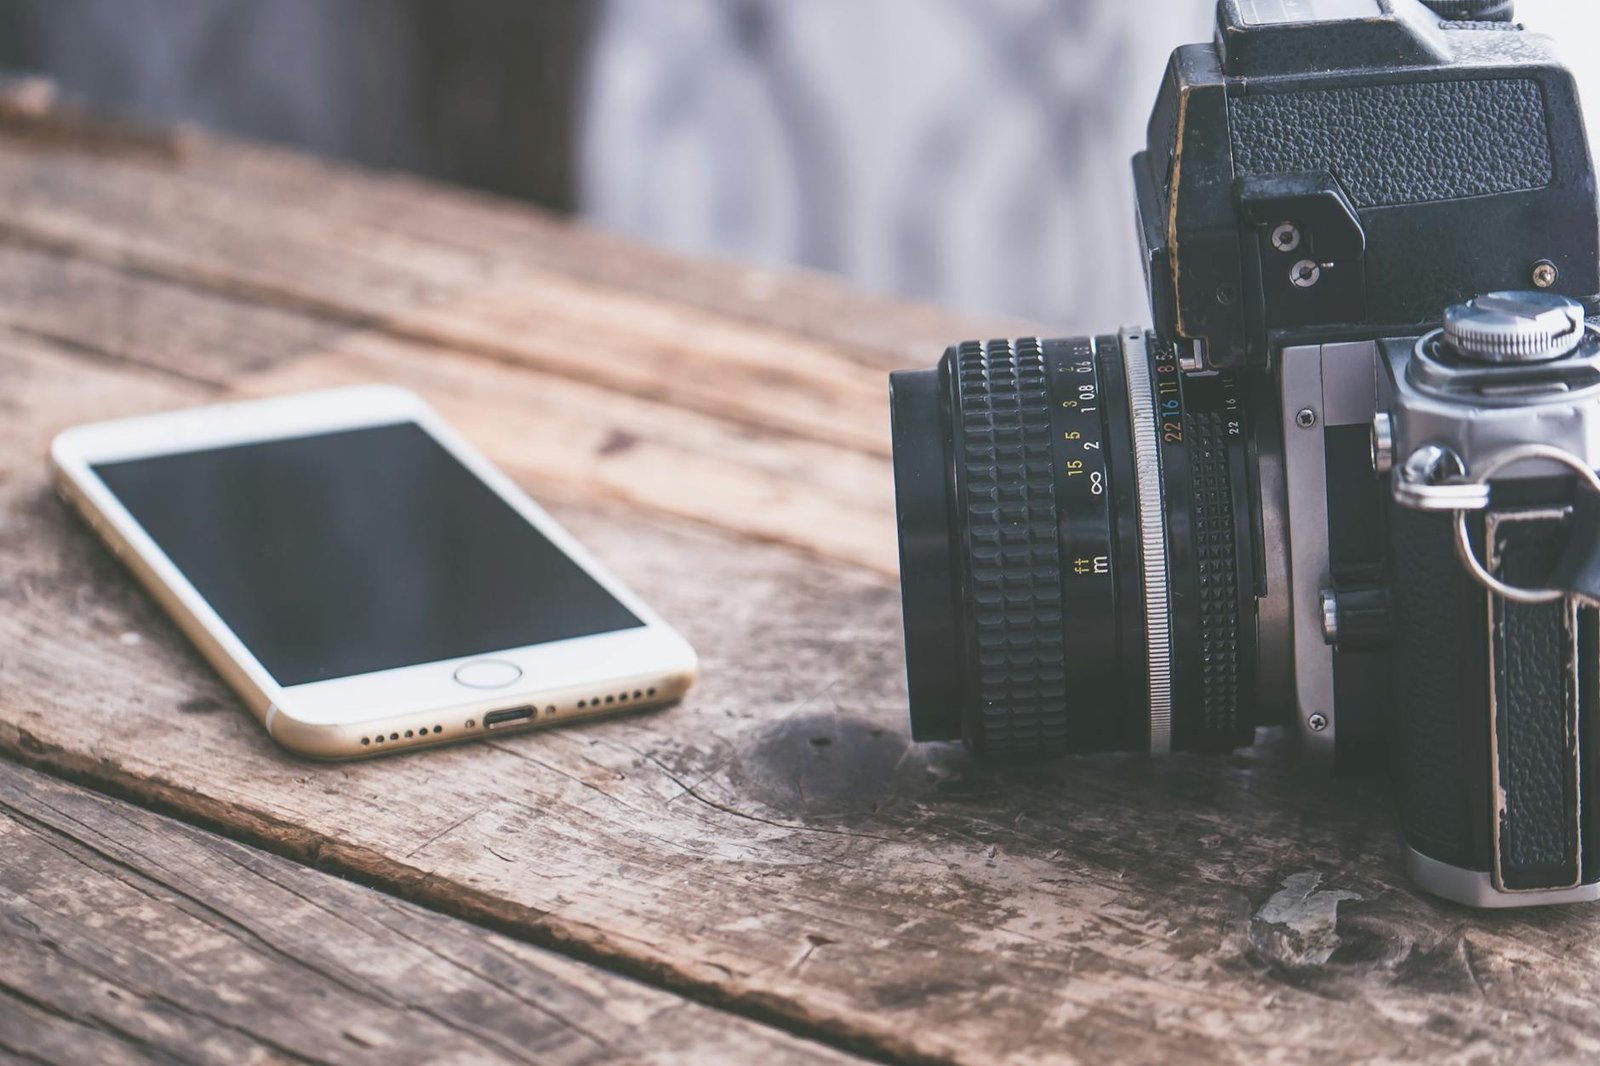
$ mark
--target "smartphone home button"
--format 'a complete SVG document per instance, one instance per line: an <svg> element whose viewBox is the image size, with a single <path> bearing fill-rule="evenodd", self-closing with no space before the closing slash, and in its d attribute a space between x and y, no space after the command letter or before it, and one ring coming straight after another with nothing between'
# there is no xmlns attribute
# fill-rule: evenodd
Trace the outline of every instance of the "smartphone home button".
<svg viewBox="0 0 1600 1066"><path fill-rule="evenodd" d="M457 682L469 688L489 690L503 688L516 682L522 675L521 669L513 663L499 660L481 660L464 664L455 671L454 678Z"/></svg>

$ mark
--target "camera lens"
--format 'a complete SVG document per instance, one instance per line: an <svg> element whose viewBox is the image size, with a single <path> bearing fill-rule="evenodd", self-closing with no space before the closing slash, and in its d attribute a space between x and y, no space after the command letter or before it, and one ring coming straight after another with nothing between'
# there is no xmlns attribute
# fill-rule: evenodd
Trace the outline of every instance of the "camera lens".
<svg viewBox="0 0 1600 1066"><path fill-rule="evenodd" d="M890 387L912 733L919 740L963 739L979 753L1023 757L1106 750L1225 750L1251 743L1254 728L1256 551L1249 436L1234 381L1229 375L1181 376L1172 346L1137 331L1096 338L969 342L950 349L936 369L895 373Z"/></svg>

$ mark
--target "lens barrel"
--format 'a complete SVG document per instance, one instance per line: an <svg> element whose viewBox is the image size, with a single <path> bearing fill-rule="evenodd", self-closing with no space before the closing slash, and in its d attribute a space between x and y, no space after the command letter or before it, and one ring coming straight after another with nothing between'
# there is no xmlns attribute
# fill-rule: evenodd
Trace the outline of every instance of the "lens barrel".
<svg viewBox="0 0 1600 1066"><path fill-rule="evenodd" d="M1255 721L1255 547L1248 434L1232 378L1181 376L1171 346L1132 330L1119 337L970 342L951 348L936 369L896 373L891 382L895 470L912 728L916 740L964 739L978 753L1015 757L1107 750L1223 750L1251 743Z"/></svg>

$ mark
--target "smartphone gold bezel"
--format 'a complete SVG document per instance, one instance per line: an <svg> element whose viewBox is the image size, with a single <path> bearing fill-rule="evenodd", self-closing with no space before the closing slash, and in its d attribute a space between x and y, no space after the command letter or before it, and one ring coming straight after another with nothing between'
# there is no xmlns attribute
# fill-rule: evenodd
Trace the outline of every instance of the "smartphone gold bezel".
<svg viewBox="0 0 1600 1066"><path fill-rule="evenodd" d="M485 716L508 709L534 708L534 716L506 727L504 733L662 704L681 698L693 682L698 664L690 645L414 393L389 386L361 386L140 417L68 429L52 441L50 458L58 489L187 635L282 746L314 759L364 757L498 734L484 727ZM639 628L470 656L303 685L280 686L93 471L96 464L407 422L418 425L646 624ZM454 678L459 668L481 660L510 663L520 671L520 679L493 692L468 688Z"/></svg>

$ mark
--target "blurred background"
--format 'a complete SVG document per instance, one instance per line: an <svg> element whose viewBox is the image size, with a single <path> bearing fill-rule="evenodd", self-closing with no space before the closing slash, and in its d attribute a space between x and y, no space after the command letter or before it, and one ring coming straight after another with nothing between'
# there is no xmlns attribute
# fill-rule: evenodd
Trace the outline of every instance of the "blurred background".
<svg viewBox="0 0 1600 1066"><path fill-rule="evenodd" d="M0 67L49 74L65 92L100 108L159 122L185 121L376 167L407 170L531 201L657 245L769 267L795 266L837 273L872 291L937 302L959 310L1023 316L1073 332L1147 319L1135 248L1127 158L1137 147L1169 50L1211 36L1210 0L178 0L0 0ZM1585 0L1521 0L1519 17L1564 42L1600 118L1600 64L1589 45L1600 28L1600 6Z"/></svg>

